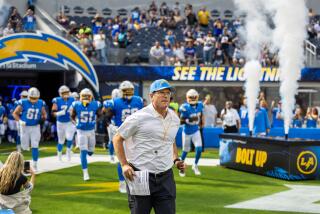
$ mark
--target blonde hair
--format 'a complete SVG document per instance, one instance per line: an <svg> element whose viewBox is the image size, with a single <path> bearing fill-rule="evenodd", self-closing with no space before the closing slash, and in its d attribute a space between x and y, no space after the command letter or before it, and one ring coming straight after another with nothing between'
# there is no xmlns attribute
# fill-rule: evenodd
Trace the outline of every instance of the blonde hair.
<svg viewBox="0 0 320 214"><path fill-rule="evenodd" d="M5 194L10 188L14 186L21 175L24 167L24 158L22 154L18 152L15 151L10 154L2 168L0 170L0 192L1 194Z"/></svg>

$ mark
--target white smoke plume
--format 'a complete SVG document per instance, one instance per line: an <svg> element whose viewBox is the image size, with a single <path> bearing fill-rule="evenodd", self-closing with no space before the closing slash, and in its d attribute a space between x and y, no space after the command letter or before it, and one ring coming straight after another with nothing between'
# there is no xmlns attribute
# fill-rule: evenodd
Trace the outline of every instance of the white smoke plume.
<svg viewBox="0 0 320 214"><path fill-rule="evenodd" d="M276 28L274 29L273 40L274 45L279 49L279 59L280 81L281 79L280 93L282 100L282 108L284 116L285 130L285 134L288 134L293 114L293 111L295 103L295 95L297 94L298 84L298 80L300 79L301 71L304 65L304 53L303 44L306 37L306 27L308 23L307 10L304 0L269 0L267 8L270 13L274 14L274 21Z"/></svg>
<svg viewBox="0 0 320 214"><path fill-rule="evenodd" d="M255 113L255 107L257 103L257 100L260 89L261 65L259 61L261 57L261 50L263 45L270 42L270 29L267 24L266 16L263 12L263 0L234 0L235 4L239 10L240 13L246 14L245 25L244 29L240 29L240 36L245 40L246 44L244 49L244 53L246 57L246 63L244 67L246 81L245 86L245 95L247 98L248 111L249 123L249 130L252 131L253 129Z"/></svg>
<svg viewBox="0 0 320 214"><path fill-rule="evenodd" d="M248 115L249 121L249 130L251 131L253 130L255 114L255 107L257 102L257 98L259 93L260 87L260 82L259 84L261 66L258 60L251 60L246 63L244 67L245 72L244 75L246 80L245 87L245 95L247 98Z"/></svg>

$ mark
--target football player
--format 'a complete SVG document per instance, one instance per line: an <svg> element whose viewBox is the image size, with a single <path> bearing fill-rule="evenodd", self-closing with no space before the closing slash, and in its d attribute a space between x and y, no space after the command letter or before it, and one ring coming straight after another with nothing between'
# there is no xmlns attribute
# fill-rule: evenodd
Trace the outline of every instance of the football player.
<svg viewBox="0 0 320 214"><path fill-rule="evenodd" d="M3 136L4 138L5 130L5 126L4 122L6 121L6 109L2 104L2 97L0 97L0 144L2 141Z"/></svg>
<svg viewBox="0 0 320 214"><path fill-rule="evenodd" d="M80 91L80 101L76 101L72 103L71 116L72 120L76 123L77 139L79 145L80 151L81 164L83 172L83 179L86 181L90 179L88 171L87 155L91 156L94 152L96 140L95 135L96 115L98 111L102 104L98 101L93 100L93 94L91 90L87 88Z"/></svg>
<svg viewBox="0 0 320 214"><path fill-rule="evenodd" d="M80 96L79 95L77 92L72 92L71 95L75 100L75 101L79 101ZM74 144L76 149L79 148L78 143L76 136L76 132L74 132L73 141L74 139ZM75 130L76 130L76 127L74 123L71 124L73 125Z"/></svg>
<svg viewBox="0 0 320 214"><path fill-rule="evenodd" d="M75 100L76 101L80 100L79 99L79 94L76 92L72 92L71 95Z"/></svg>
<svg viewBox="0 0 320 214"><path fill-rule="evenodd" d="M142 98L138 96L134 96L134 85L129 81L124 81L120 84L119 88L121 96L122 97L114 99L109 102L105 102L104 105L103 112L110 118L114 117L115 127L116 128L117 128L123 123L126 118L140 109L143 108L143 100ZM122 193L126 193L126 185L125 180L123 176L121 166L119 162L118 167L119 187L119 191Z"/></svg>
<svg viewBox="0 0 320 214"><path fill-rule="evenodd" d="M15 121L17 130L16 140L15 138L17 150L19 152L21 152L21 148L20 131L20 125L18 121ZM20 100L23 99L27 99L28 97L28 91L24 90L20 93ZM16 100L14 103L12 115L13 117L13 113L16 108L18 105L19 100Z"/></svg>
<svg viewBox="0 0 320 214"><path fill-rule="evenodd" d="M9 101L6 105L7 113L6 112L8 119L8 141L12 143L15 143L16 138L17 134L17 128L16 121L14 119L12 114L14 110L15 106L16 99L14 98L13 97L10 103Z"/></svg>
<svg viewBox="0 0 320 214"><path fill-rule="evenodd" d="M194 89L189 89L186 95L187 102L181 105L180 110L179 108L181 123L183 124L182 141L183 152L182 153L181 159L185 161L187 154L190 150L191 146L191 141L195 147L195 162L192 167L193 170L196 176L201 174L198 168L198 162L201 156L202 150L202 142L200 130L203 126L204 119L203 112L204 107L202 102L198 101L199 97L198 92ZM181 177L185 177L185 173L181 171L179 174Z"/></svg>
<svg viewBox="0 0 320 214"><path fill-rule="evenodd" d="M37 170L37 163L39 155L39 142L41 137L40 128L40 123L46 120L47 115L46 114L45 106L45 102L40 99L40 92L37 88L33 87L28 90L28 99L20 99L16 108L13 113L13 115L16 121L19 121L20 126L21 146L22 150L29 150L31 143L32 152L33 166L34 170Z"/></svg>
<svg viewBox="0 0 320 214"><path fill-rule="evenodd" d="M111 163L115 163L114 150L112 141L113 137L115 134L117 129L115 125L114 116L113 116L109 124L108 125L107 129L109 138L108 147L110 157L110 161ZM111 97L112 99L104 101L103 106L112 106L112 102L117 98L119 98L121 97L121 93L119 89L116 88L115 90L114 88L111 94ZM108 103L111 102L110 104Z"/></svg>
<svg viewBox="0 0 320 214"><path fill-rule="evenodd" d="M241 123L241 127L247 128L249 124L248 113L247 102L247 98L243 98L242 104L239 110L240 119Z"/></svg>
<svg viewBox="0 0 320 214"><path fill-rule="evenodd" d="M57 118L57 123L56 121L57 129L58 140L57 149L58 160L62 161L62 154L63 146L66 140L67 147L66 154L68 161L72 160L71 159L71 148L75 131L75 128L71 120L69 111L72 104L75 100L74 99L70 94L70 89L66 86L64 85L60 87L58 91L60 96L53 99L52 102L53 103L52 108L52 116Z"/></svg>

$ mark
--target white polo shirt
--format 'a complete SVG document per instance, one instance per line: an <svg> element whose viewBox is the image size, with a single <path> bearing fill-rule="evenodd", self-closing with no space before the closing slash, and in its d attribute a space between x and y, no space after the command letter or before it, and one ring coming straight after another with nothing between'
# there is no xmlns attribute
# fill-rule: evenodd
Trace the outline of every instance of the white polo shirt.
<svg viewBox="0 0 320 214"><path fill-rule="evenodd" d="M125 151L127 160L140 170L148 170L152 173L161 173L173 167L173 145L175 142L175 138L179 128L180 122L179 118L173 110L169 109L165 118L162 117L154 108L152 104L149 105L129 116L122 124L117 131L125 140Z"/></svg>
<svg viewBox="0 0 320 214"><path fill-rule="evenodd" d="M227 111L223 118L222 117L223 121L223 125L226 126L233 126L237 125L237 120L240 121L240 118L238 112L233 108L229 109L227 109ZM221 115L225 113L225 109L224 108L221 112Z"/></svg>

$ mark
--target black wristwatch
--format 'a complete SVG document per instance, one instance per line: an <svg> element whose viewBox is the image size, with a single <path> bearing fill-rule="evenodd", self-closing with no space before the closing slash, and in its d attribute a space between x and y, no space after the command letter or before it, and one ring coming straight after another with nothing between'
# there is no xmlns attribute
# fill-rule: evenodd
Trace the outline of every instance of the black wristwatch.
<svg viewBox="0 0 320 214"><path fill-rule="evenodd" d="M181 161L181 159L179 158L177 158L173 161L174 165L175 165L177 161Z"/></svg>

